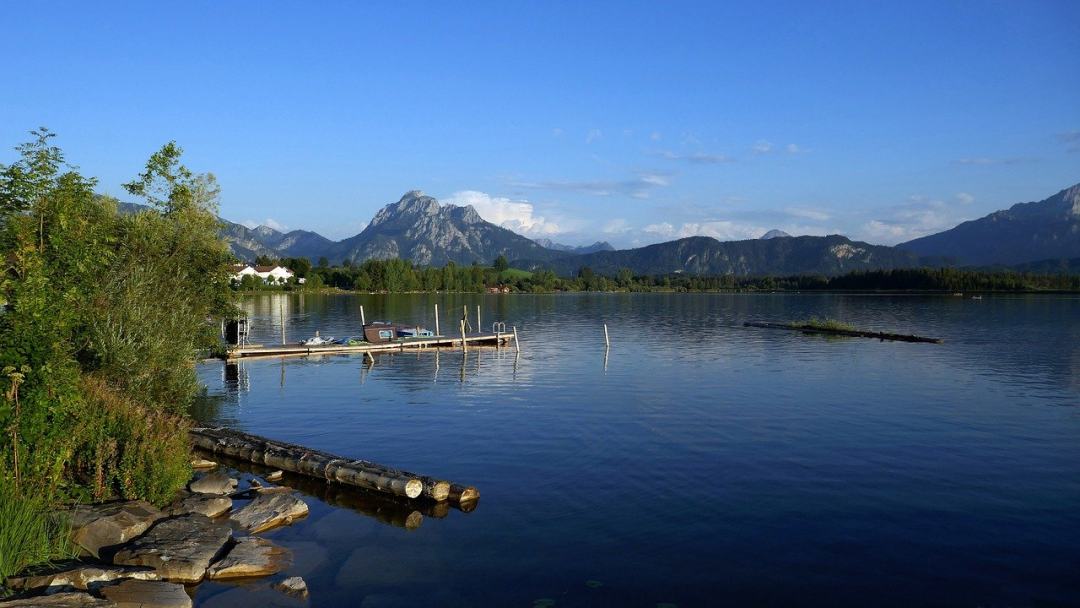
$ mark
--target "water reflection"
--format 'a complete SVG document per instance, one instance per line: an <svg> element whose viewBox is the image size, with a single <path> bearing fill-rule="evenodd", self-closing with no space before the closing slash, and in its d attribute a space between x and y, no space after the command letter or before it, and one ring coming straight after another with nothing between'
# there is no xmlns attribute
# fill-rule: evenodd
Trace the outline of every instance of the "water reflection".
<svg viewBox="0 0 1080 608"><path fill-rule="evenodd" d="M218 401L202 410L215 421L242 430L477 485L485 495L485 509L467 518L453 512L434 526L435 508L339 495L319 482L302 490L343 508L323 511L279 534L299 546L317 539L327 557L312 569L312 606L348 605L364 593L394 593L403 605L448 604L439 593L452 588L461 605L529 605L539 598L558 598L558 605L711 605L718 596L742 604L1032 605L1042 600L1074 605L1080 594L1080 425L1080 298L1059 296L987 297L981 301L915 296L668 294L593 294L490 297L440 294L410 296L256 296L250 304L262 342L276 338L279 297L297 299L285 307L288 338L354 333L361 304L369 317L429 324L435 304L458 315L477 306L519 330L523 350L473 348L379 354L373 363L347 356L248 361L227 372L209 364L199 370ZM872 329L943 337L942 346L824 338L741 328L743 321L789 321L817 316ZM610 327L611 346L604 345L602 322ZM443 331L455 326L443 312Z"/></svg>
<svg viewBox="0 0 1080 608"><path fill-rule="evenodd" d="M348 509L386 525L411 531L419 529L426 518L445 519L453 509L464 514L477 510L480 500L464 503L457 509L452 508L449 501L437 502L422 500L410 500L405 498L382 494L293 473L285 472L284 477L277 485L293 489L323 502L333 507ZM264 478L274 469L220 454L208 455L229 469L256 477Z"/></svg>

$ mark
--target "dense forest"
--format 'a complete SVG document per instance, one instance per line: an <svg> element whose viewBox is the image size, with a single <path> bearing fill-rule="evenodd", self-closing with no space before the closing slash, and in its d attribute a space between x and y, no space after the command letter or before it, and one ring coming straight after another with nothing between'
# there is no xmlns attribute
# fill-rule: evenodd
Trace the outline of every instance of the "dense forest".
<svg viewBox="0 0 1080 608"><path fill-rule="evenodd" d="M278 260L260 257L260 264L280 264L293 269L297 276L305 278L304 289L331 288L369 292L480 292L495 288L506 288L514 292L537 293L561 291L770 291L779 290L802 291L826 290L843 291L932 291L936 292L981 291L1023 292L1030 291L1080 291L1080 274L1043 274L1007 271L970 270L951 268L923 268L892 270L858 271L834 277L803 275L779 277L700 276L681 274L635 276L629 269L622 269L614 276L603 276L584 266L572 277L560 277L550 270L529 272L509 268L504 258L497 261L494 267L448 264L441 268L415 265L405 260L369 260L357 265L329 266L324 258L314 266L305 258L289 258ZM261 280L247 276L244 282L233 287L243 290L266 289ZM283 289L296 289L302 287L296 283L284 285Z"/></svg>

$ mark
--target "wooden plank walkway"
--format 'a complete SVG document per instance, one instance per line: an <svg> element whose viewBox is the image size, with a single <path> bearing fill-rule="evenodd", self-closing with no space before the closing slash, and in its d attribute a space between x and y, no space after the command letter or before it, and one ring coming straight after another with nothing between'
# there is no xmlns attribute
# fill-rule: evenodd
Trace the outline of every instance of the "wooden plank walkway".
<svg viewBox="0 0 1080 608"><path fill-rule="evenodd" d="M261 345L252 345L231 348L226 355L228 360L258 357L339 354L371 353L423 348L462 347L462 337L445 336L422 338L401 338L390 342L374 344L348 345L334 344L315 346L308 346L301 344ZM515 338L513 333L481 333L465 334L466 347L481 346L500 346L510 344Z"/></svg>

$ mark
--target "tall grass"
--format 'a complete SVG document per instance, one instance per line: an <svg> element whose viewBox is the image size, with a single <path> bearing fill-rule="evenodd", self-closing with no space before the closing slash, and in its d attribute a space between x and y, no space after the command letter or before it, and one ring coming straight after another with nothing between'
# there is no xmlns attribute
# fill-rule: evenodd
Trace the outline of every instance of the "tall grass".
<svg viewBox="0 0 1080 608"><path fill-rule="evenodd" d="M56 513L50 496L44 491L29 491L25 489L21 492L16 491L13 481L6 478L0 478L0 580L17 573L29 565L73 557L77 554L69 536L69 525L66 519Z"/></svg>

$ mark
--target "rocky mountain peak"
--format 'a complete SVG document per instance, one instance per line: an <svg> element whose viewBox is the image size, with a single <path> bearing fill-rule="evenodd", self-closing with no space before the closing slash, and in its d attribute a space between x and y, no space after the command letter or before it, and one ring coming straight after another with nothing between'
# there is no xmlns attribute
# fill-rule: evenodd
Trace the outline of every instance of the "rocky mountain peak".
<svg viewBox="0 0 1080 608"><path fill-rule="evenodd" d="M1070 204L1070 213L1072 216L1080 218L1080 183L1064 191L1064 196L1066 204Z"/></svg>
<svg viewBox="0 0 1080 608"><path fill-rule="evenodd" d="M791 235L781 230L777 229L772 229L767 232L759 238L764 239L780 238L787 237L791 237Z"/></svg>

